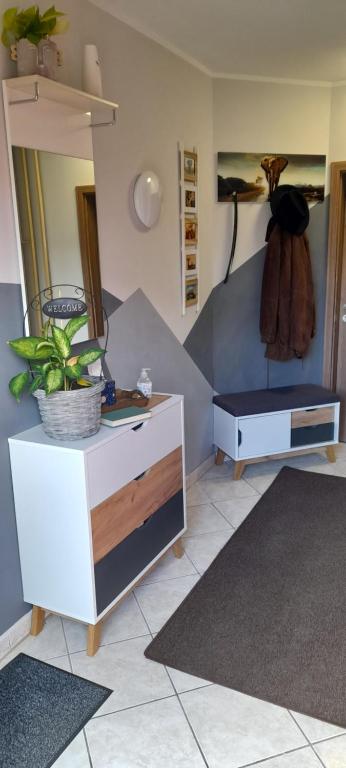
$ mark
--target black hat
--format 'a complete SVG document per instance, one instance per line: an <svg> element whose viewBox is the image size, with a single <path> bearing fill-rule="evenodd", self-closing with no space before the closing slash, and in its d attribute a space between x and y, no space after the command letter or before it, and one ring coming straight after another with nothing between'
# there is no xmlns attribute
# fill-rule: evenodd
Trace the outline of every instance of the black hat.
<svg viewBox="0 0 346 768"><path fill-rule="evenodd" d="M277 224L283 229L294 235L302 235L309 223L309 208L306 200L301 192L294 186L286 184L278 186L276 190L272 194L270 203L273 216Z"/></svg>

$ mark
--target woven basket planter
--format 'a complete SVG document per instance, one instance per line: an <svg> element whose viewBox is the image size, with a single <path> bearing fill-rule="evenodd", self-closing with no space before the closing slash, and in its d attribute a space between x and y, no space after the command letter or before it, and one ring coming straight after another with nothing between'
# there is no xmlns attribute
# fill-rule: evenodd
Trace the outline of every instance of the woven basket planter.
<svg viewBox="0 0 346 768"><path fill-rule="evenodd" d="M40 389L33 393L37 399L43 428L47 435L58 440L75 440L93 435L99 430L101 414L101 393L105 385L104 380L96 379L92 387L68 391L59 391L46 396L45 391Z"/></svg>

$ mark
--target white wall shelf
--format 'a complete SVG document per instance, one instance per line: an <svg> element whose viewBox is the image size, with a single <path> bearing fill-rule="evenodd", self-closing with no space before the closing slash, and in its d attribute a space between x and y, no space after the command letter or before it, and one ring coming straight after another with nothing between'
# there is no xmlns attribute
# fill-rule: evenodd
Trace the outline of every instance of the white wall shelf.
<svg viewBox="0 0 346 768"><path fill-rule="evenodd" d="M39 98L43 98L69 107L80 113L100 111L105 109L118 110L118 104L90 94L53 80L39 75L29 75L27 76L13 78L5 80L6 86L9 92L9 102L10 106L15 106L15 102L24 99L34 98L35 94L35 89L38 88Z"/></svg>

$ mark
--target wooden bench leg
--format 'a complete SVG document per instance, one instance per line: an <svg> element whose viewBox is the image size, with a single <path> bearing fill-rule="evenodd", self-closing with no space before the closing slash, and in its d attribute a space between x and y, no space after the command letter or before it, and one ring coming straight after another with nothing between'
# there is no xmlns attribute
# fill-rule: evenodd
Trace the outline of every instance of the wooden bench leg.
<svg viewBox="0 0 346 768"><path fill-rule="evenodd" d="M330 445L326 447L326 452L327 458L329 462L334 463L336 462L336 458L335 449L333 445Z"/></svg>
<svg viewBox="0 0 346 768"><path fill-rule="evenodd" d="M184 555L184 551L182 541L182 539L179 539L173 544L172 549L173 553L175 557L179 559Z"/></svg>
<svg viewBox="0 0 346 768"><path fill-rule="evenodd" d="M239 461L235 462L234 471L234 480L240 480L242 476L246 463L244 460Z"/></svg>
<svg viewBox="0 0 346 768"><path fill-rule="evenodd" d="M32 610L31 629L31 635L36 636L43 630L44 624L45 614L45 610L38 606L33 606Z"/></svg>
<svg viewBox="0 0 346 768"><path fill-rule="evenodd" d="M215 464L218 465L222 465L224 461L225 455L226 455L225 452L218 448L217 451L215 459Z"/></svg>
<svg viewBox="0 0 346 768"><path fill-rule="evenodd" d="M87 643L87 656L94 656L99 648L101 636L101 626L102 622L101 621L94 625L88 624Z"/></svg>

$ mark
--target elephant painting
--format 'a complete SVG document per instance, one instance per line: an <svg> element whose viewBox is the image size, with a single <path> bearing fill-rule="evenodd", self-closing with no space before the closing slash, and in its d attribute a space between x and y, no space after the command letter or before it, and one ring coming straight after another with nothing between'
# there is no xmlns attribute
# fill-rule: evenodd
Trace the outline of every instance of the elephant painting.
<svg viewBox="0 0 346 768"><path fill-rule="evenodd" d="M273 193L279 184L280 176L288 164L288 160L285 156L267 155L262 158L261 162L261 166L265 172L266 177L269 187L269 192L268 199L270 200Z"/></svg>

